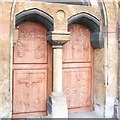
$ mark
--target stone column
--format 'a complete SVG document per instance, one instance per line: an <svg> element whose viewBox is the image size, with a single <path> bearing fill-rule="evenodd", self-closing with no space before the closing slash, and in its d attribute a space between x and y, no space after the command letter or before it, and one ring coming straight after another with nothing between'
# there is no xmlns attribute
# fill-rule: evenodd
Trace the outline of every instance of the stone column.
<svg viewBox="0 0 120 120"><path fill-rule="evenodd" d="M47 34L47 40L52 44L53 52L53 91L51 97L50 95L48 101L47 106L47 110L49 117L56 118L68 118L68 111L66 99L63 93L62 88L62 50L63 46L69 39L69 32L59 33L61 32L51 32Z"/></svg>
<svg viewBox="0 0 120 120"><path fill-rule="evenodd" d="M62 93L62 47L64 46L60 45L53 45L53 91L56 93Z"/></svg>
<svg viewBox="0 0 120 120"><path fill-rule="evenodd" d="M117 23L118 17L115 3L111 2L113 1L111 0L109 2L106 0L104 0L104 2L106 9L107 16L106 20L108 24L107 24L106 28L107 26L107 31L105 31L106 36L107 34L105 41L105 50L104 54L106 63L105 64L105 70L106 68L105 75L105 111L104 116L107 118L111 118L113 117L115 113L114 106L116 106L116 102L114 102L118 99L116 99L118 95L117 96L118 90L118 43L117 32L117 28L118 24Z"/></svg>
<svg viewBox="0 0 120 120"><path fill-rule="evenodd" d="M68 15L65 10L60 7L59 7L54 10L54 31L48 33L47 35L47 39L50 44L52 44L53 52L53 91L51 95L49 97L47 107L47 111L49 116L53 118L68 118L68 111L66 99L63 93L62 88L62 49L64 44L70 40L70 33L66 30L68 30L68 22L67 24Z"/></svg>

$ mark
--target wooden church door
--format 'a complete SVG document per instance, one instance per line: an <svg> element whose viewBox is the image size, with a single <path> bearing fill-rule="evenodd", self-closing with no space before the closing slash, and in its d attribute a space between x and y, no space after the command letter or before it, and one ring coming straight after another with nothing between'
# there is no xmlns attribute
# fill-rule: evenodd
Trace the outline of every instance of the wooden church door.
<svg viewBox="0 0 120 120"><path fill-rule="evenodd" d="M89 111L93 110L93 49L90 43L90 33L89 29L88 29L82 25L78 24L72 24L69 28L69 32L71 33L70 37L70 41L64 45L63 50L63 90L65 95L67 99L68 109L69 107L69 112Z"/></svg>
<svg viewBox="0 0 120 120"><path fill-rule="evenodd" d="M52 54L52 50L51 46L47 43L46 36L47 30L45 27L38 23L32 22L24 22L19 25L18 40L14 46L13 51L13 116L14 118L23 117L28 117L33 116L31 117L37 116L46 115L46 108L47 98L49 94L50 92L51 94L51 70Z"/></svg>

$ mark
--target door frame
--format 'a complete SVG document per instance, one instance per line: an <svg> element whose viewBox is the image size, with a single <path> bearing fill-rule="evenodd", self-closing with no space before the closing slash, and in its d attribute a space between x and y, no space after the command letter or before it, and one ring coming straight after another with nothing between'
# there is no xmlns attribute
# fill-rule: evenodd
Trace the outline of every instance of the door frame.
<svg viewBox="0 0 120 120"><path fill-rule="evenodd" d="M12 71L13 55L12 57L13 53L12 54L13 44L14 46L16 39L17 41L17 32L18 34L17 28L17 24L18 24L23 21L23 19L24 19L26 15L31 16L34 14L32 13L36 13L36 15L37 15L39 19L38 22L45 21L41 24L46 25L47 23L47 26L46 26L49 31L53 30L53 26L54 20L53 20L54 18L47 13L38 9L34 8L29 9L17 12L13 11L15 10L15 3L14 6L11 17L11 30L10 34L11 32L10 39L10 69L9 67L10 71L10 110L11 108L10 116L12 116L12 81L13 75ZM71 24L79 21L80 22L87 26L89 26L90 30L92 31L91 36L92 36L90 40L92 45L94 49L97 48L103 48L104 46L103 47L104 42L103 39L99 39L100 35L99 33L100 31L100 23L98 19L93 15L83 12L82 13L78 13L73 15L69 18L68 19L68 25L70 25ZM86 20L85 23L83 18L87 19ZM27 20L30 20L29 16ZM97 37L97 42L96 39L93 38ZM24 18L22 19L20 18Z"/></svg>

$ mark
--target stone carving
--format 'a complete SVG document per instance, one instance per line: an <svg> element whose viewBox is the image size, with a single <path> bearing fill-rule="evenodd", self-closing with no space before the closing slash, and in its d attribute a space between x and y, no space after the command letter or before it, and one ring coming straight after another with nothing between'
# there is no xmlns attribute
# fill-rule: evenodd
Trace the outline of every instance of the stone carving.
<svg viewBox="0 0 120 120"><path fill-rule="evenodd" d="M56 14L56 18L61 22L65 19L66 15L66 13L62 10L58 10Z"/></svg>

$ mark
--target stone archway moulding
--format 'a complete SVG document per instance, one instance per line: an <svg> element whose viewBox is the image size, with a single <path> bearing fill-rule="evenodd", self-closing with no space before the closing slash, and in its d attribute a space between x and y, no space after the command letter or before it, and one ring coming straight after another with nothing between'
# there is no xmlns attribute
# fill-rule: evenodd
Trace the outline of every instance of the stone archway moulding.
<svg viewBox="0 0 120 120"><path fill-rule="evenodd" d="M53 17L52 17L46 13L42 11L35 8L31 9L29 9L21 12L16 15L16 22L15 20L16 26L20 24L21 22L26 21L33 21L38 22L42 24L50 31L54 30L53 29Z"/></svg>

